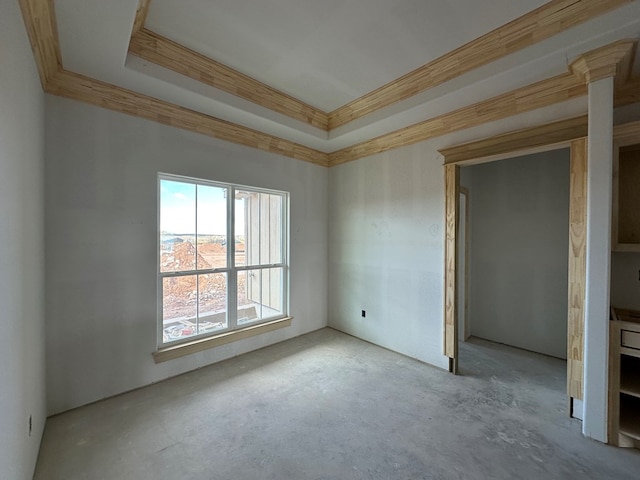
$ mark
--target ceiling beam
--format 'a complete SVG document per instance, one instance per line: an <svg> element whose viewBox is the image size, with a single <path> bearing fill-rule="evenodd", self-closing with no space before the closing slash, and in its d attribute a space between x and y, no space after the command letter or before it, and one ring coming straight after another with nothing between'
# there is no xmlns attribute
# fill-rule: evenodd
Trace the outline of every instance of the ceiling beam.
<svg viewBox="0 0 640 480"><path fill-rule="evenodd" d="M627 4L634 0L552 0L544 5L454 50L419 68L329 113L329 130L333 129L383 108L406 99L441 84L481 66L486 65L508 55L547 39L563 31Z"/></svg>
<svg viewBox="0 0 640 480"><path fill-rule="evenodd" d="M328 127L328 117L326 113L216 61L183 46L149 30L142 28L131 37L129 48L129 53L173 71L256 104L326 131Z"/></svg>

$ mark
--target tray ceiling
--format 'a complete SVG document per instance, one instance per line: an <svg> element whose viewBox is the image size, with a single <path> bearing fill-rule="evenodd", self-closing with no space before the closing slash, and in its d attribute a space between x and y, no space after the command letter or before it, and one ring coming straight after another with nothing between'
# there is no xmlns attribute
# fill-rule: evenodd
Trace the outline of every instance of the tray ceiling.
<svg viewBox="0 0 640 480"><path fill-rule="evenodd" d="M126 101L147 103L142 116L173 124L153 103L167 106L170 112L188 109L190 119L181 123L191 126L201 114L202 132L222 138L252 137L251 146L269 144L268 151L281 152L300 147L323 164L322 155L343 150L342 162L357 157L349 151L370 152L369 148L353 148L379 138L392 143L393 138L427 139L420 125L428 125L436 135L518 115L541 107L518 124L544 121L543 107L567 102L567 115L584 112L587 103L574 103L585 91L577 92L567 76L569 63L581 54L621 39L640 39L640 0L455 0L444 2L432 0L260 0L108 0L53 0L63 69L87 78L59 77L74 84L75 94L58 85L54 93L81 99L97 91L90 79L105 83L91 102L135 114L133 106L118 107L118 89L127 89ZM496 115L486 115L488 107L498 98L509 99L510 106L497 106ZM521 104L520 96L534 93L540 106ZM131 50L137 34L148 50L142 53ZM227 78L211 67L216 63L234 74ZM247 87L237 80L244 75L254 85ZM638 77L640 65L635 52L634 77ZM439 118L457 122L451 126L439 124ZM136 21L144 20L141 31L133 30ZM37 5L49 0L20 0ZM627 98L634 98L633 88L626 88ZM547 86L554 97L544 97ZM227 124L230 134L220 134Z"/></svg>
<svg viewBox="0 0 640 480"><path fill-rule="evenodd" d="M258 2L254 0L152 0L145 27L178 43L219 61L322 110L329 112L507 23L544 4L546 0L494 0L490 2L474 0L437 1L413 0L262 0Z"/></svg>

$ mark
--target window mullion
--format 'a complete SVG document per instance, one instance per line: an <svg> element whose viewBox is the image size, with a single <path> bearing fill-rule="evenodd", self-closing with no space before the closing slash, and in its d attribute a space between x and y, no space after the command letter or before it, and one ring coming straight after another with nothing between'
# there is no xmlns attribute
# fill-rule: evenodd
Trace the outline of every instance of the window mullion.
<svg viewBox="0 0 640 480"><path fill-rule="evenodd" d="M200 287L199 283L200 277L198 274L198 267L199 269L198 260L198 199L199 187L196 183L195 188L195 233L194 231L195 263L194 261L196 271L195 275L196 283L195 301L196 305L196 334L200 333L199 332L200 306Z"/></svg>
<svg viewBox="0 0 640 480"><path fill-rule="evenodd" d="M236 192L235 187L230 187L227 209L228 214L227 235L228 239L227 244L228 261L229 271L227 275L227 316L229 329L235 329L237 326L237 274L235 262L236 233L235 230L235 200Z"/></svg>

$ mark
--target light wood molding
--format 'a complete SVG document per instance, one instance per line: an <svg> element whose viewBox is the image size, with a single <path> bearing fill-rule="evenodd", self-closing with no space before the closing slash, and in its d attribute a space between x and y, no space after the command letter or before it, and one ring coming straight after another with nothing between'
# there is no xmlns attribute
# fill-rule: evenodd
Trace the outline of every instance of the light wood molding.
<svg viewBox="0 0 640 480"><path fill-rule="evenodd" d="M324 166L336 165L435 137L571 99L586 94L586 85L573 74L560 75L495 97L343 149L329 154L191 110L64 70L62 64L52 0L19 0L39 71L43 89L47 92L76 99L107 108L259 149ZM640 102L640 81L633 80L617 90L616 106ZM139 5L136 22L141 22L149 5L149 0L143 0ZM592 2L579 0L575 3L587 4Z"/></svg>
<svg viewBox="0 0 640 480"><path fill-rule="evenodd" d="M329 166L337 165L403 146L508 117L585 95L587 91L586 85L569 72L492 98L384 135L370 140L329 154Z"/></svg>
<svg viewBox="0 0 640 480"><path fill-rule="evenodd" d="M439 150L445 159L445 164L459 163L509 153L570 141L587 135L588 125L588 119L587 114L579 117L572 118L535 127L511 132L481 140L455 146Z"/></svg>
<svg viewBox="0 0 640 480"><path fill-rule="evenodd" d="M632 80L621 86L616 88L614 95L614 102L616 107L618 107L635 103L640 103L640 80Z"/></svg>
<svg viewBox="0 0 640 480"><path fill-rule="evenodd" d="M62 67L62 63L57 30L53 0L19 0L23 18L34 55L34 57L38 70L43 90L47 92L47 87L50 80Z"/></svg>
<svg viewBox="0 0 640 480"><path fill-rule="evenodd" d="M626 146L634 143L638 143L640 136L640 121L632 122L615 126L613 131L614 141L619 145Z"/></svg>
<svg viewBox="0 0 640 480"><path fill-rule="evenodd" d="M459 167L455 165L446 165L444 170L445 178L445 268L444 288L445 292L444 305L444 354L454 360L452 364L456 365L458 336L457 327L457 250L459 199Z"/></svg>
<svg viewBox="0 0 640 480"><path fill-rule="evenodd" d="M630 57L635 45L635 40L621 40L583 54L570 64L570 69L581 79L589 83L608 77L615 76L618 72L620 68L629 68L630 60L624 61L625 57Z"/></svg>
<svg viewBox="0 0 640 480"><path fill-rule="evenodd" d="M199 133L238 144L320 165L327 166L327 154L293 142L257 131L145 95L68 71L63 70L50 80L48 91L52 94L81 101L120 112L158 122L167 125Z"/></svg>
<svg viewBox="0 0 640 480"><path fill-rule="evenodd" d="M325 130L331 130L380 109L401 101L517 51L535 44L567 29L617 8L634 0L553 0L538 8L355 100L329 113L324 112L218 62L144 28L144 23L151 0L140 0L130 46L130 53L194 79L283 114Z"/></svg>
<svg viewBox="0 0 640 480"><path fill-rule="evenodd" d="M138 7L136 13L132 30L132 35L134 35L141 30L144 26L148 13L151 1L152 0L138 0Z"/></svg>
<svg viewBox="0 0 640 480"><path fill-rule="evenodd" d="M188 77L282 114L324 130L328 130L328 117L326 113L216 61L183 46L149 30L143 28L132 36L129 47L129 53Z"/></svg>
<svg viewBox="0 0 640 480"><path fill-rule="evenodd" d="M640 129L635 136L619 137L614 136L613 181L612 204L612 251L623 252L640 252L640 218L637 206L640 201L640 191L636 188L640 177Z"/></svg>
<svg viewBox="0 0 640 480"><path fill-rule="evenodd" d="M571 147L570 174L569 248L568 266L569 270L568 303L567 386L568 395L575 399L583 399L584 340L584 329L586 282L586 227L587 217L586 213L587 195L587 141L585 137L572 142Z"/></svg>
<svg viewBox="0 0 640 480"><path fill-rule="evenodd" d="M159 363L178 358L212 348L229 343L241 340L290 326L292 322L292 317L288 317L265 323L246 327L238 330L227 332L214 336L196 340L178 345L165 347L158 350L152 353L155 363Z"/></svg>
<svg viewBox="0 0 640 480"><path fill-rule="evenodd" d="M329 113L329 129L333 129L342 125L441 84L465 73L553 36L565 30L627 4L633 0L553 0L538 8L512 21L377 89Z"/></svg>

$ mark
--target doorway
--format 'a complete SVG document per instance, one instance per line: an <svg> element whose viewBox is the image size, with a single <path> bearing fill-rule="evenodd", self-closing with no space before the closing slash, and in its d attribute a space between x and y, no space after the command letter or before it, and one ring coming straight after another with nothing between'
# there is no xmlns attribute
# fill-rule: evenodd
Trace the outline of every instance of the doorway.
<svg viewBox="0 0 640 480"><path fill-rule="evenodd" d="M458 299L459 341L465 341L470 336L566 360L567 349L567 324L569 209L569 149L566 148L463 167L460 172L460 192L458 244ZM474 193L469 202L469 191ZM473 214L469 215L469 204Z"/></svg>
<svg viewBox="0 0 640 480"><path fill-rule="evenodd" d="M567 373L567 392L569 399L569 412L573 409L573 400L583 400L584 321L586 272L586 216L587 142L583 132L584 126L578 125L564 130L565 141L544 147L540 146L540 136L549 128L559 129L562 123L572 123L570 119L564 122L504 135L496 139L485 140L440 151L445 157L445 219L446 223L445 246L445 268L444 353L449 359L449 370L457 374L459 328L458 317L457 279L460 190L460 166L488 162L516 155L519 149L513 147L515 138L522 154L554 150L570 146L569 248L568 271ZM477 151L486 155L472 155ZM491 154L490 150L495 151L494 156L485 156ZM488 141L493 145L487 149Z"/></svg>

